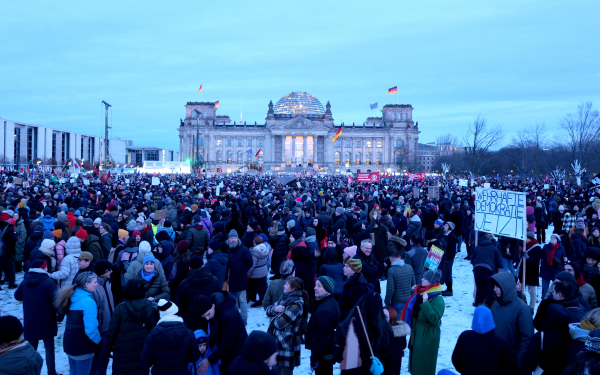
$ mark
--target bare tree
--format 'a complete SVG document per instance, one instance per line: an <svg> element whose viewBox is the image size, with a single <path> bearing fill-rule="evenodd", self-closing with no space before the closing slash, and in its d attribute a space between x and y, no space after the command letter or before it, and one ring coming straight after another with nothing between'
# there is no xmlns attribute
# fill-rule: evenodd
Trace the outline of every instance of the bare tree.
<svg viewBox="0 0 600 375"><path fill-rule="evenodd" d="M531 148L531 142L526 130L521 129L517 133L516 137L513 137L511 141L512 145L509 147L511 150L508 155L512 164L518 175L525 177L529 168L529 155Z"/></svg>
<svg viewBox="0 0 600 375"><path fill-rule="evenodd" d="M441 155L449 155L457 152L453 149L459 145L458 138L454 135L449 133L436 138L436 144L440 150Z"/></svg>
<svg viewBox="0 0 600 375"><path fill-rule="evenodd" d="M600 116L598 111L592 109L592 102L582 102L578 107L577 112L573 114L569 113L561 120L560 125L566 136L566 142L569 153L570 161L578 160L585 165L590 165L591 159L597 156L593 148L600 134Z"/></svg>
<svg viewBox="0 0 600 375"><path fill-rule="evenodd" d="M463 141L465 146L465 152L469 160L469 164L471 172L479 172L485 155L502 141L504 137L504 132L500 125L497 125L493 127L488 127L486 119L480 115L478 115L474 122L468 125L467 132L463 137Z"/></svg>
<svg viewBox="0 0 600 375"><path fill-rule="evenodd" d="M529 142L534 149L535 155L535 174L536 178L540 175L540 153L542 150L542 145L546 140L547 135L544 123L536 123L533 127L529 127L524 130L528 138Z"/></svg>

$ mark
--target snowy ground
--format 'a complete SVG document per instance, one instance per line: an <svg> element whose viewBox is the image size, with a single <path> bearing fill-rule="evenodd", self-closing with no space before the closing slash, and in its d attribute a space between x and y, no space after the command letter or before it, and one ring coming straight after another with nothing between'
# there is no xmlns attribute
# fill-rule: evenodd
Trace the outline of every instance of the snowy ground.
<svg viewBox="0 0 600 375"><path fill-rule="evenodd" d="M437 364L437 370L446 369L456 372L451 360L451 356L458 337L464 331L470 329L474 310L473 304L473 280L472 267L469 261L463 259L466 255L466 248L463 243L462 251L457 254L453 268L454 296L450 297L444 297L445 303L445 310L442 320L440 345ZM14 299L14 290L8 290L6 284L0 292L0 315L14 315L21 319L23 318L22 304ZM266 331L268 327L268 320L262 308L249 308L247 331L259 330ZM56 367L58 374L68 374L69 370L67 357L62 350L62 339L65 323L61 322L58 327L59 337L56 338ZM301 364L294 372L302 375L310 375L311 371L309 363L310 353L302 347ZM403 359L401 373L408 374L408 348ZM43 343L41 341L38 352L44 357ZM17 284L23 280L23 272L17 275ZM386 287L385 281L381 283L381 289L385 294ZM547 233L547 240L549 240L552 230L552 226ZM541 287L538 287L538 304L541 294ZM43 375L47 374L45 364L41 371ZM333 373L339 373L338 365ZM526 294L528 300L530 295Z"/></svg>

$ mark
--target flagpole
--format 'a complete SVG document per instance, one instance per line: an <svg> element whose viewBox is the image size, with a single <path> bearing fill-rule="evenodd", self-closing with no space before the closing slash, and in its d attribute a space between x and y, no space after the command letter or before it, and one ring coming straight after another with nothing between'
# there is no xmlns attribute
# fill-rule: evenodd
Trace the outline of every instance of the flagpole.
<svg viewBox="0 0 600 375"><path fill-rule="evenodd" d="M398 105L398 90L396 90L397 97L397 101L396 105Z"/></svg>

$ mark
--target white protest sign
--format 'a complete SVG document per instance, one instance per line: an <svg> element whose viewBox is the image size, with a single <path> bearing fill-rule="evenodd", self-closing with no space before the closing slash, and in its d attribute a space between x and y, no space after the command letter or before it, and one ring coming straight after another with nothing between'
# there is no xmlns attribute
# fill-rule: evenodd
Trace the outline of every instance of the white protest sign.
<svg viewBox="0 0 600 375"><path fill-rule="evenodd" d="M125 183L128 184L130 184L130 179L125 179Z"/></svg>
<svg viewBox="0 0 600 375"><path fill-rule="evenodd" d="M49 180L50 179L45 179L45 186L49 186L49 182L50 184Z"/></svg>
<svg viewBox="0 0 600 375"><path fill-rule="evenodd" d="M464 179L460 179L459 182L459 184L457 185L465 187L468 186L468 180Z"/></svg>
<svg viewBox="0 0 600 375"><path fill-rule="evenodd" d="M526 240L526 193L482 188L476 188L475 211L475 230L522 240Z"/></svg>
<svg viewBox="0 0 600 375"><path fill-rule="evenodd" d="M300 182L296 182L298 188L302 188L302 186Z"/></svg>
<svg viewBox="0 0 600 375"><path fill-rule="evenodd" d="M64 178L59 178L59 183L63 184L64 183L66 182L66 179Z"/></svg>
<svg viewBox="0 0 600 375"><path fill-rule="evenodd" d="M551 187L550 186L549 184L544 184L544 189L547 190Z"/></svg>
<svg viewBox="0 0 600 375"><path fill-rule="evenodd" d="M490 183L484 183L484 188L489 189L491 187Z"/></svg>
<svg viewBox="0 0 600 375"><path fill-rule="evenodd" d="M83 181L84 185L88 185L89 187L90 183L89 179L84 178Z"/></svg>
<svg viewBox="0 0 600 375"><path fill-rule="evenodd" d="M159 185L160 183L160 179L157 177L152 177L152 185Z"/></svg>
<svg viewBox="0 0 600 375"><path fill-rule="evenodd" d="M76 180L73 178L71 178L70 181L70 183L75 183Z"/></svg>

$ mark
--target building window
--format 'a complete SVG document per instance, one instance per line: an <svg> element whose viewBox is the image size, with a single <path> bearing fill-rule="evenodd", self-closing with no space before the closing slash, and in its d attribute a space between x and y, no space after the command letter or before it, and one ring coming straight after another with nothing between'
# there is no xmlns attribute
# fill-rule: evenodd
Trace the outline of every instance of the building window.
<svg viewBox="0 0 600 375"><path fill-rule="evenodd" d="M67 147L66 144L66 138L67 134L66 133L62 133L61 136L61 160L65 163L67 159L65 158L67 157L66 152Z"/></svg>
<svg viewBox="0 0 600 375"><path fill-rule="evenodd" d="M145 153L145 160L150 161L159 161L159 151L157 150L146 150Z"/></svg>
<svg viewBox="0 0 600 375"><path fill-rule="evenodd" d="M56 133L53 133L52 136L52 157L55 161L56 159Z"/></svg>
<svg viewBox="0 0 600 375"><path fill-rule="evenodd" d="M401 165L403 160L402 155L401 153L396 153L395 158L395 162L397 165Z"/></svg>
<svg viewBox="0 0 600 375"><path fill-rule="evenodd" d="M243 147L243 141L242 139L238 139L237 146L241 147L242 145Z"/></svg>
<svg viewBox="0 0 600 375"><path fill-rule="evenodd" d="M336 165L340 165L340 152L335 152L335 163Z"/></svg>
<svg viewBox="0 0 600 375"><path fill-rule="evenodd" d="M199 138L199 144L200 146L204 146L204 140L203 138Z"/></svg>
<svg viewBox="0 0 600 375"><path fill-rule="evenodd" d="M366 154L366 164L369 165L371 164L371 154L372 153L368 152Z"/></svg>
<svg viewBox="0 0 600 375"><path fill-rule="evenodd" d="M232 141L233 140L229 139L227 141L227 146L232 146Z"/></svg>
<svg viewBox="0 0 600 375"><path fill-rule="evenodd" d="M341 147L341 143L339 139L335 141L334 142L334 147L338 148Z"/></svg>
<svg viewBox="0 0 600 375"><path fill-rule="evenodd" d="M376 155L376 163L377 165L381 165L382 163L382 154L381 152L377 152Z"/></svg>
<svg viewBox="0 0 600 375"><path fill-rule="evenodd" d="M252 144L252 140L250 140L252 139L248 140L248 146L250 146L251 148Z"/></svg>
<svg viewBox="0 0 600 375"><path fill-rule="evenodd" d="M259 154L258 159L258 164L261 165L263 164L263 153L262 150Z"/></svg>
<svg viewBox="0 0 600 375"><path fill-rule="evenodd" d="M14 131L14 162L17 163L20 161L20 139L21 129L15 126Z"/></svg>
<svg viewBox="0 0 600 375"><path fill-rule="evenodd" d="M88 160L93 160L93 156L95 156L95 137L91 137L89 138L88 138L90 143L89 145L88 152L89 150Z"/></svg>
<svg viewBox="0 0 600 375"><path fill-rule="evenodd" d="M381 148L382 146L382 141L378 140L377 143L376 142L378 148Z"/></svg>
<svg viewBox="0 0 600 375"><path fill-rule="evenodd" d="M396 141L395 139L395 144L394 144L396 148L403 147L404 145L404 144L403 140L399 139L397 139Z"/></svg>
<svg viewBox="0 0 600 375"><path fill-rule="evenodd" d="M243 162L243 155L242 151L238 151L237 154L237 162L238 164L242 164Z"/></svg>
<svg viewBox="0 0 600 375"><path fill-rule="evenodd" d="M371 148L372 146L372 141L368 140L367 142L366 140L366 147Z"/></svg>
<svg viewBox="0 0 600 375"><path fill-rule="evenodd" d="M142 164L143 162L142 150L135 150L135 160L136 164Z"/></svg>
<svg viewBox="0 0 600 375"><path fill-rule="evenodd" d="M28 161L33 161L33 128L29 127L28 129L27 127L27 157Z"/></svg>
<svg viewBox="0 0 600 375"><path fill-rule="evenodd" d="M34 132L33 137L34 135L33 142L33 157L34 159L38 157L37 149L38 145L38 128L34 128Z"/></svg>
<svg viewBox="0 0 600 375"><path fill-rule="evenodd" d="M351 146L351 141L350 140L346 140L346 147L350 148Z"/></svg>
<svg viewBox="0 0 600 375"><path fill-rule="evenodd" d="M217 139L217 147L219 147L223 144L221 142L223 141L221 139Z"/></svg>
<svg viewBox="0 0 600 375"><path fill-rule="evenodd" d="M217 151L216 156L216 160L218 163L222 163L222 151Z"/></svg>
<svg viewBox="0 0 600 375"><path fill-rule="evenodd" d="M83 142L84 138L82 137L81 136L80 143L80 158L83 159L84 159L84 149Z"/></svg>
<svg viewBox="0 0 600 375"><path fill-rule="evenodd" d="M361 141L359 140L357 140L356 148L357 147L363 147L361 145Z"/></svg>
<svg viewBox="0 0 600 375"><path fill-rule="evenodd" d="M286 164L289 164L287 160L288 159L290 159L290 163L291 163L292 153L292 137L290 136L286 136L285 139L285 152Z"/></svg>
<svg viewBox="0 0 600 375"><path fill-rule="evenodd" d="M227 163L230 164L232 163L233 159L233 155L232 151L227 151Z"/></svg>
<svg viewBox="0 0 600 375"><path fill-rule="evenodd" d="M261 139L259 140L258 141L258 146L261 147L263 146L263 140Z"/></svg>
<svg viewBox="0 0 600 375"><path fill-rule="evenodd" d="M357 152L355 156L356 156L356 165L360 165L361 164L362 154L359 152Z"/></svg>
<svg viewBox="0 0 600 375"><path fill-rule="evenodd" d="M350 164L351 155L350 152L346 152L345 155L345 164L348 165Z"/></svg>

